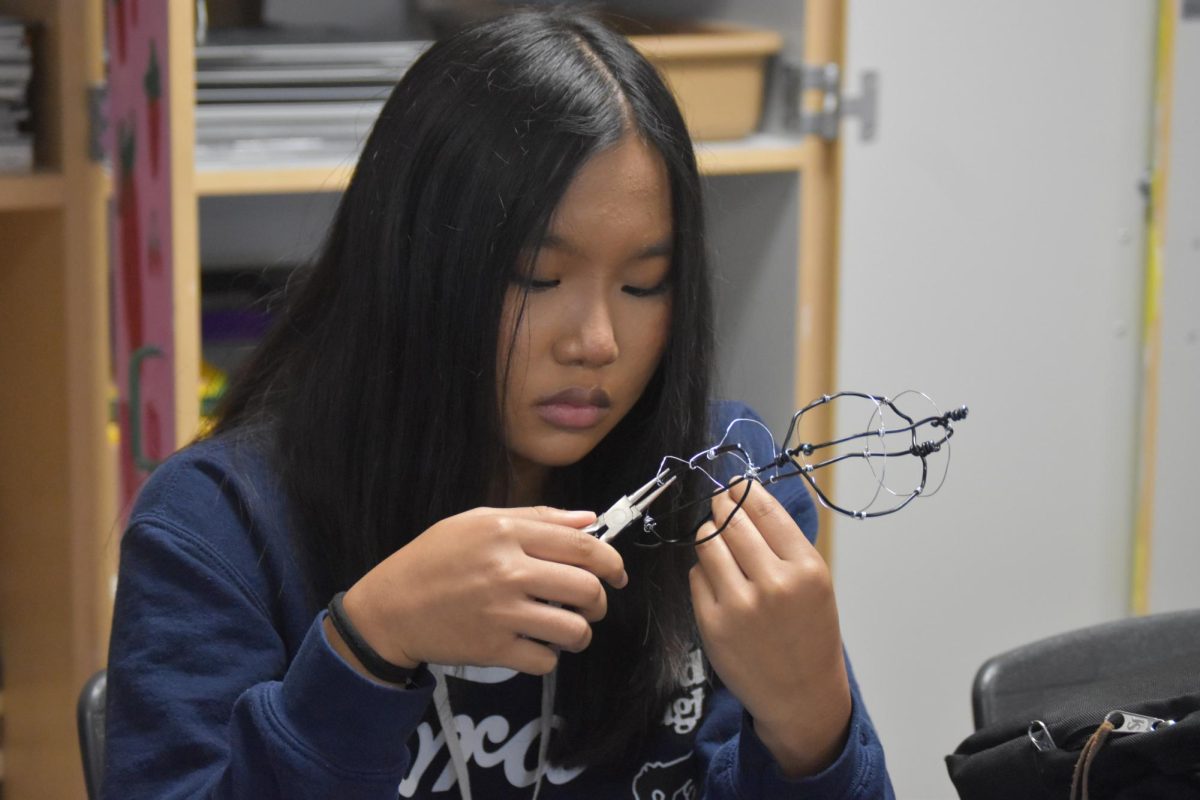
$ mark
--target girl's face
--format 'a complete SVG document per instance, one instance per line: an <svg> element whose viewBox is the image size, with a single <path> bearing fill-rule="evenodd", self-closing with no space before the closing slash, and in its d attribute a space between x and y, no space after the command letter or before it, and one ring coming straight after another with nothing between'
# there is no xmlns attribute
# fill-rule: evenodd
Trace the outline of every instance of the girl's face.
<svg viewBox="0 0 1200 800"><path fill-rule="evenodd" d="M658 153L634 136L628 136L586 162L569 186L536 253L530 281L515 277L505 299L501 331L500 374L509 369L503 390L503 432L515 466L514 495L536 495L547 468L574 464L591 451L619 422L639 398L657 367L667 340L671 311L670 279L673 220L667 171Z"/></svg>

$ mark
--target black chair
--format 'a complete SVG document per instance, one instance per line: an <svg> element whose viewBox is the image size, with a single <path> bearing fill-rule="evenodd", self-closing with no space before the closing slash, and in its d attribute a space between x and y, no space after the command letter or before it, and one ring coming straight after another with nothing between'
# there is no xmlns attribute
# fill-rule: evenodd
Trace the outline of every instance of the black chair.
<svg viewBox="0 0 1200 800"><path fill-rule="evenodd" d="M106 670L100 670L86 682L79 696L77 704L77 723L86 789L89 800L98 800L104 771L106 684Z"/></svg>
<svg viewBox="0 0 1200 800"><path fill-rule="evenodd" d="M1174 696L1200 691L1200 609L1130 618L1064 633L1025 645L988 659L976 673L971 695L976 730L1001 720L1039 718L1047 708L1084 711L1101 707L1113 709L1140 701Z"/></svg>

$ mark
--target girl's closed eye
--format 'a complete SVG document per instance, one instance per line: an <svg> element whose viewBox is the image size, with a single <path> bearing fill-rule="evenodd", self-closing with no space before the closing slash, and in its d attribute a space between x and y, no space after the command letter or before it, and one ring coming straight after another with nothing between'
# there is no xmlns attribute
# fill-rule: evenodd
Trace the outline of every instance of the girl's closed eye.
<svg viewBox="0 0 1200 800"><path fill-rule="evenodd" d="M539 278L531 275L513 275L511 281L513 284L530 292L542 291L553 288L559 285L560 281L556 279Z"/></svg>
<svg viewBox="0 0 1200 800"><path fill-rule="evenodd" d="M622 287L622 291L632 296L642 298L647 297L651 297L665 294L670 287L669 279L665 278L663 280L653 285L648 287L628 285Z"/></svg>

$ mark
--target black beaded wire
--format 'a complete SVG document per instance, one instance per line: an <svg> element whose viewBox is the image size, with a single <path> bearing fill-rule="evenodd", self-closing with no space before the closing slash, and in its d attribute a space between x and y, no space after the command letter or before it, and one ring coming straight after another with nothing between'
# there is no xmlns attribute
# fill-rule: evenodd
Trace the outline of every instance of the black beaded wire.
<svg viewBox="0 0 1200 800"><path fill-rule="evenodd" d="M656 521L648 515L644 519L643 530L651 539L636 542L639 546L654 547L665 545L694 546L710 540L724 532L749 495L752 483L767 486L789 478L800 477L808 483L821 505L839 514L859 520L879 517L894 513L906 507L924 492L929 473L928 458L943 449L954 434L953 423L966 420L969 408L964 405L942 414L916 419L901 411L891 398L860 392L847 391L822 396L799 410L792 417L783 443L790 441L802 416L813 409L845 397L866 399L881 407L885 406L907 423L903 427L886 430L888 436L908 435L908 446L894 451L844 453L816 463L803 463L797 457L810 457L819 451L862 439L880 437L880 430L869 430L821 443L804 442L779 451L771 462L765 465L748 467L744 473L725 483L708 476L719 484L717 489L668 513L681 514L743 483L746 487L735 500L734 508L714 531L703 537L696 538L703 521L693 528L690 536L679 539L667 538L658 532ZM850 459L905 458L918 458L921 463L920 479L916 487L895 506L880 511L853 510L842 507L826 494L812 475L816 471ZM722 455L733 454L750 466L753 460L739 443L729 443L710 448L687 460L677 459L659 474L660 483L701 468L703 462ZM939 436L922 440L921 435L928 429L942 429Z"/></svg>

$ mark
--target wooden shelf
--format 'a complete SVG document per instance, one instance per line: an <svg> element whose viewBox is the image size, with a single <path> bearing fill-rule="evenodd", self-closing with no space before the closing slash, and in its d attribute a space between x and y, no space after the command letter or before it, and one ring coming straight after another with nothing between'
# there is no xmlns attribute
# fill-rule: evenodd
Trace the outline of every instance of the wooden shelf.
<svg viewBox="0 0 1200 800"><path fill-rule="evenodd" d="M0 211L13 211L51 209L59 207L63 204L65 197L65 181L62 175L57 173L35 173L29 174L0 174Z"/></svg>
<svg viewBox="0 0 1200 800"><path fill-rule="evenodd" d="M334 163L327 164L287 166L268 168L211 168L199 165L195 174L195 189L200 196L262 195L317 192L336 192L345 189L353 170L353 162ZM804 168L805 148L800 140L771 134L756 134L745 139L728 142L698 142L696 148L700 171L706 175L728 175L799 171Z"/></svg>
<svg viewBox="0 0 1200 800"><path fill-rule="evenodd" d="M775 134L760 133L740 140L725 142L696 142L695 147L700 172L705 175L733 175L804 171L807 151L802 140Z"/></svg>
<svg viewBox="0 0 1200 800"><path fill-rule="evenodd" d="M354 166L348 163L331 163L326 165L285 166L266 169L212 169L198 168L195 174L195 191L200 196L261 195L342 191L347 185Z"/></svg>
<svg viewBox="0 0 1200 800"><path fill-rule="evenodd" d="M87 158L87 87L103 80L101 25L106 4L73 0L0 0L0 14L37 24L31 104L36 110L35 152L38 169L27 173L0 173L0 294L6 301L0 320L0 543L0 641L4 662L4 797L13 800L83 797L81 762L72 709L84 681L102 662L111 605L99 591L106 542L112 539L110 520L116 518L106 452L96 402L108 372L106 207L93 190L96 165Z"/></svg>

